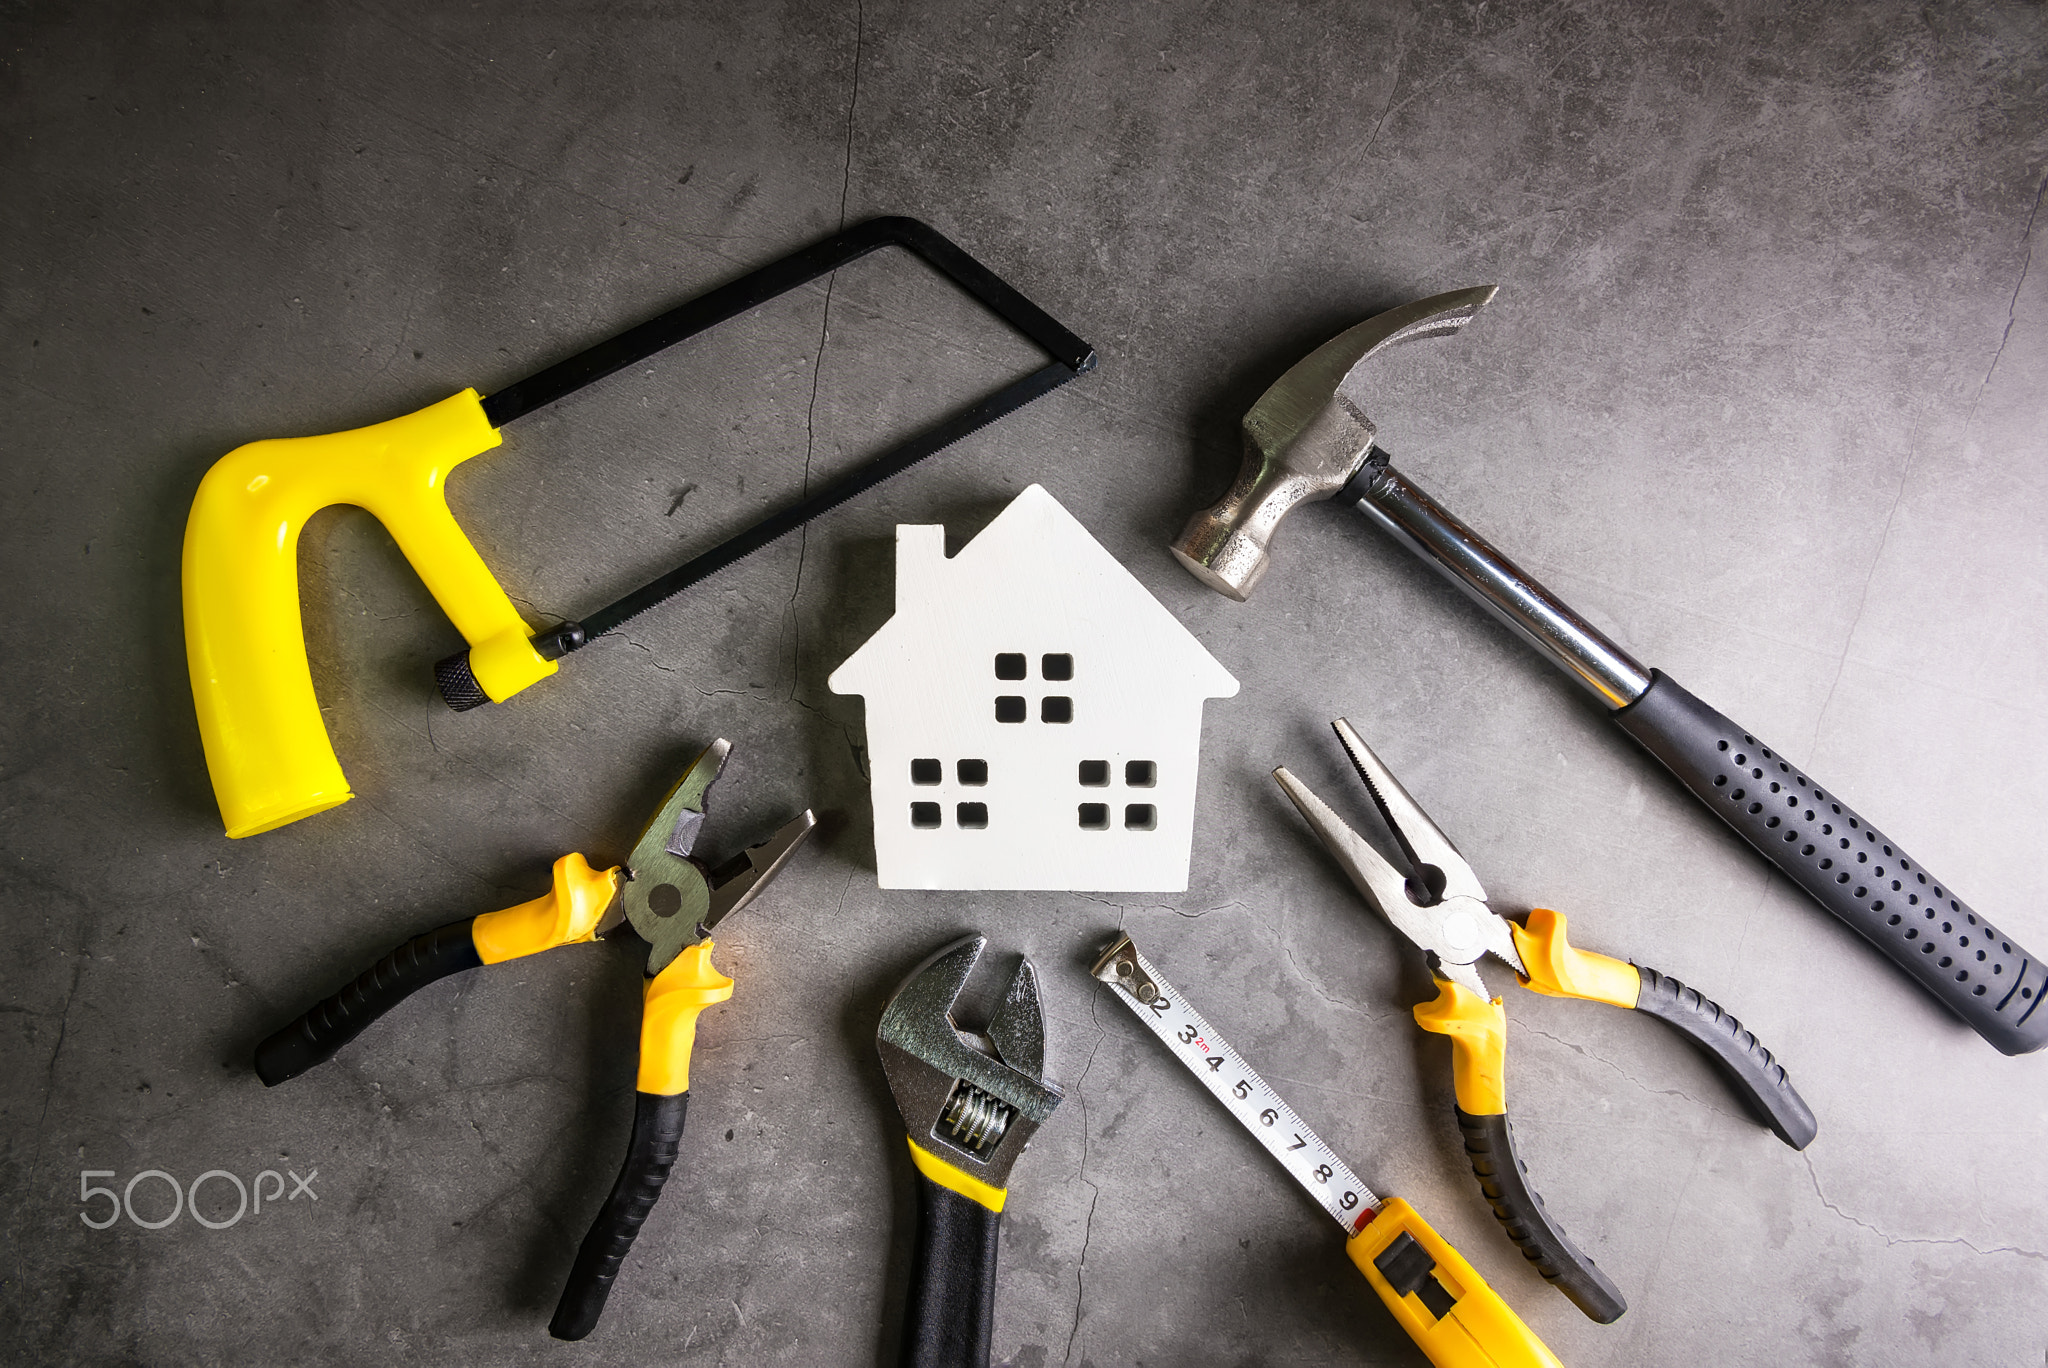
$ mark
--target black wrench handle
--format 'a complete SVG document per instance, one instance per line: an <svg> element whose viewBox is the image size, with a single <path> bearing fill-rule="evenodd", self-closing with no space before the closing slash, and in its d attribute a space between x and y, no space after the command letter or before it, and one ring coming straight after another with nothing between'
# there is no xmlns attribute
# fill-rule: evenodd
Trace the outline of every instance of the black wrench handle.
<svg viewBox="0 0 2048 1368"><path fill-rule="evenodd" d="M1000 1226L1000 1212L917 1172L918 1214L900 1357L901 1368L989 1368Z"/></svg>
<svg viewBox="0 0 2048 1368"><path fill-rule="evenodd" d="M1665 765L1683 784L1816 901L1879 948L1948 1009L2008 1056L2031 1052L2048 1043L2048 1011L2039 1010L2048 989L2048 967L1989 923L1874 826L1779 755L1663 674L1653 670L1650 689L1614 714L1617 724Z"/></svg>

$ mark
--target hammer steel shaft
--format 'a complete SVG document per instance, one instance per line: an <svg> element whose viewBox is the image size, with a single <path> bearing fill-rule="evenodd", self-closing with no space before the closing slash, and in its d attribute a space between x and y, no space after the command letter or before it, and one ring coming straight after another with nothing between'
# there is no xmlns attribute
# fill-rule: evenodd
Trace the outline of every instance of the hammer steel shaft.
<svg viewBox="0 0 2048 1368"><path fill-rule="evenodd" d="M1650 672L1389 463L1386 452L1375 448L1366 464L1335 498L1355 507L1438 570L1483 607L1551 659L1610 709L1623 708L1645 694L1652 683Z"/></svg>

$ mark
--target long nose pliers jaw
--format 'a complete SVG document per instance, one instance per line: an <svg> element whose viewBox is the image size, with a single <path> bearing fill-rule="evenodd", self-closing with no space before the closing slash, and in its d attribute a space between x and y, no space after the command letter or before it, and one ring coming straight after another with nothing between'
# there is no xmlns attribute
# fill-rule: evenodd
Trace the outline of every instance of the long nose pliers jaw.
<svg viewBox="0 0 2048 1368"><path fill-rule="evenodd" d="M1286 767L1276 768L1273 776L1365 900L1428 956L1433 972L1486 998L1491 997L1475 964L1489 952L1526 978L1526 972L1508 922L1492 910L1475 872L1444 833L1350 725L1341 718L1332 724L1338 739L1410 866L1404 870L1385 858Z"/></svg>

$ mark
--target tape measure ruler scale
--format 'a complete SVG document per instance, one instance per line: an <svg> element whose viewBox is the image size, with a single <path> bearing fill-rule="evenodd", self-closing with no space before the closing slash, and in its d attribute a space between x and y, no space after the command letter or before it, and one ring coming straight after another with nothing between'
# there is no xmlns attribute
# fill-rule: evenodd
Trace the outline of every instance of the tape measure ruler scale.
<svg viewBox="0 0 2048 1368"><path fill-rule="evenodd" d="M1346 1233L1348 1254L1399 1324L1438 1368L1560 1368L1559 1361L1467 1262L1402 1199L1380 1197L1358 1177L1141 953L1128 935L1119 935L1090 971L1113 992Z"/></svg>

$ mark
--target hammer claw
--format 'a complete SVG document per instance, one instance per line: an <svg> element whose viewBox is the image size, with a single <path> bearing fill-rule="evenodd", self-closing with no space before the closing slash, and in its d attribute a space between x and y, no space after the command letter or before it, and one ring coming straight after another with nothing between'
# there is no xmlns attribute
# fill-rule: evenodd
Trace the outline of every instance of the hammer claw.
<svg viewBox="0 0 2048 1368"><path fill-rule="evenodd" d="M1192 518L1170 550L1197 579L1231 598L1243 601L1267 569L1271 539L1281 522L1300 504L1330 499L1351 482L1372 455L1377 428L1356 405L1355 377L1375 355L1396 343L1456 333L1491 299L1497 287L1485 286L1450 292L1414 302L1369 318L1316 349L1270 386L1243 418L1244 458L1239 477L1222 501Z"/></svg>

